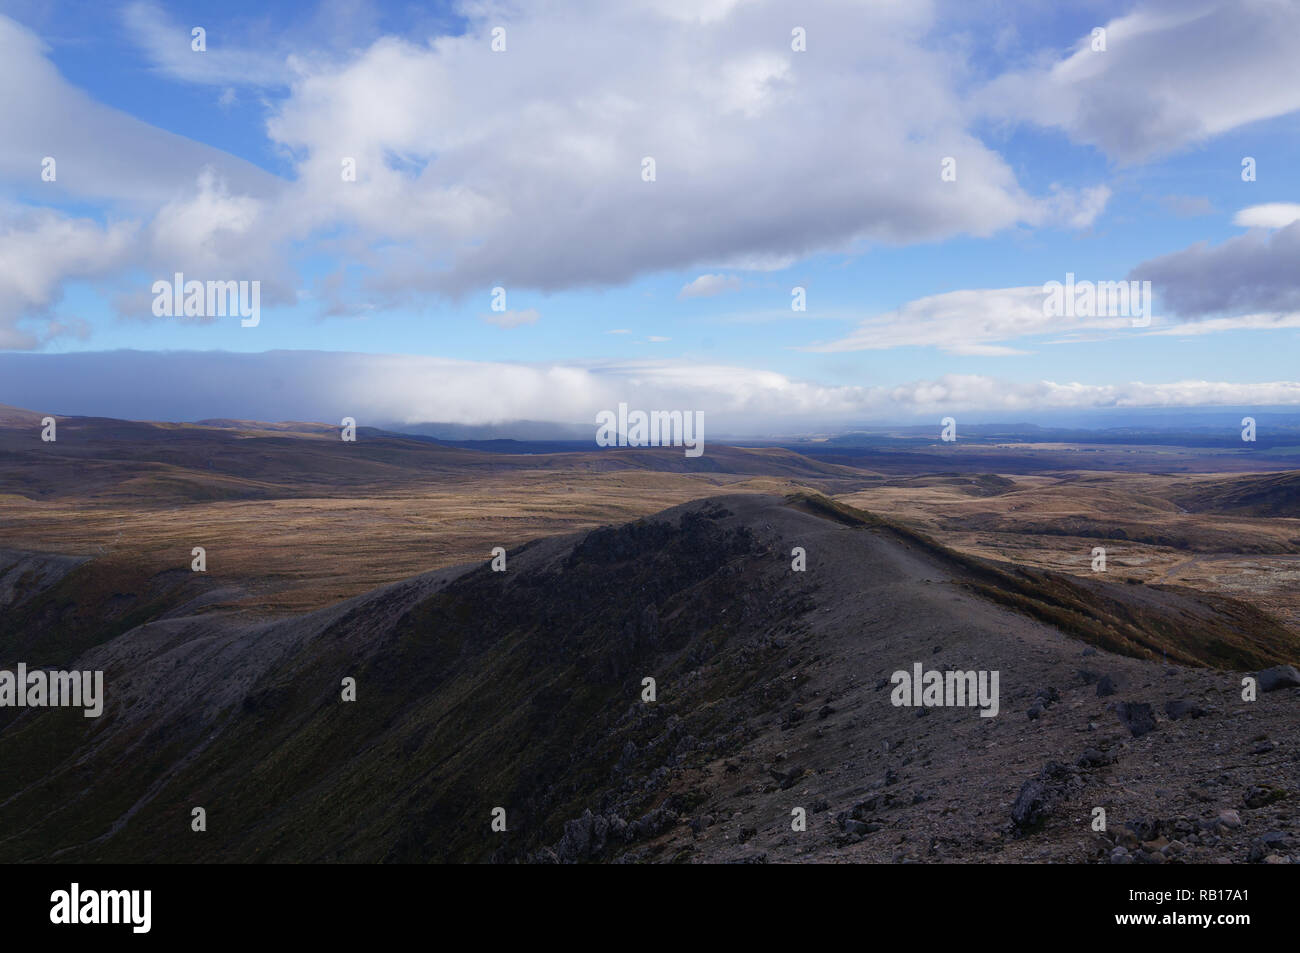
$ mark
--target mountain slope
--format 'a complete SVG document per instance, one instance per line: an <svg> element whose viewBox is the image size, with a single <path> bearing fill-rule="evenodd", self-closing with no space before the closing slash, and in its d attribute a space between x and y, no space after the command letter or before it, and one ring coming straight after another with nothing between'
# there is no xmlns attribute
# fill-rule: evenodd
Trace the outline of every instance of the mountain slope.
<svg viewBox="0 0 1300 953"><path fill-rule="evenodd" d="M214 613L167 618L132 629L85 651L73 668L105 669L109 703L101 720L66 710L0 711L0 860L232 861L787 860L1094 860L1111 854L1130 820L1157 849L1162 824L1190 859L1247 859L1264 829L1296 834L1285 804L1295 788L1294 691L1240 701L1238 675L1099 652L1044 621L1043 608L1103 597L1132 638L1114 647L1149 654L1143 642L1244 609L1175 589L1153 593L1023 573L953 554L934 541L824 499L746 495L701 500L625 526L538 541L511 553L505 574L480 565L425 574L308 615L274 621ZM891 705L888 677L915 665L1000 672L1000 714L983 719L975 708L908 708ZM1233 648L1269 661L1300 658L1293 640ZM1133 709L1111 710L1116 702L1155 708L1156 730L1135 737ZM1199 827L1230 807L1248 817L1242 828ZM1108 807L1113 833L1099 836L1088 827L1094 804ZM1201 710L1199 719L1159 717L1176 700ZM807 572L791 572L791 549L807 549ZM791 831L791 809L807 810L807 831ZM207 811L207 832L191 831L192 808ZM342 679L356 678L357 701L340 700ZM1103 675L1119 686L1113 699L1096 694ZM505 808L507 831L490 829L495 807ZM646 677L656 679L657 700L641 701Z"/></svg>
<svg viewBox="0 0 1300 953"><path fill-rule="evenodd" d="M1174 501L1186 509L1195 512L1231 513L1250 516L1300 518L1300 472L1290 471L1280 473L1246 476L1228 479L1200 481L1173 495Z"/></svg>

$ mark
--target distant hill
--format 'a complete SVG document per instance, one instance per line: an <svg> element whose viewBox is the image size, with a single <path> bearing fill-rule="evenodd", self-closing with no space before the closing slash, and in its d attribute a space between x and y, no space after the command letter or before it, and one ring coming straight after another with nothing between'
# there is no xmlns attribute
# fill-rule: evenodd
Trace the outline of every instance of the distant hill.
<svg viewBox="0 0 1300 953"><path fill-rule="evenodd" d="M0 428L39 428L41 419L46 415L32 411L0 404Z"/></svg>
<svg viewBox="0 0 1300 953"><path fill-rule="evenodd" d="M1230 513L1251 516L1300 518L1300 471L1285 472L1200 482L1190 485L1186 490L1170 495L1174 502L1192 512Z"/></svg>
<svg viewBox="0 0 1300 953"><path fill-rule="evenodd" d="M75 497L91 500L146 499L153 503L302 497L320 493L363 493L374 487L394 488L518 471L612 472L622 470L763 476L828 481L827 488L863 486L873 475L850 467L813 460L777 446L748 449L708 443L701 457L686 457L681 448L598 448L588 444L583 450L503 453L450 445L427 438L358 427L355 442L342 442L339 427L320 423L270 423L217 419L200 423L160 423L85 417L57 417L57 440L47 444L40 440L39 414L5 407L0 413L0 491L36 500Z"/></svg>

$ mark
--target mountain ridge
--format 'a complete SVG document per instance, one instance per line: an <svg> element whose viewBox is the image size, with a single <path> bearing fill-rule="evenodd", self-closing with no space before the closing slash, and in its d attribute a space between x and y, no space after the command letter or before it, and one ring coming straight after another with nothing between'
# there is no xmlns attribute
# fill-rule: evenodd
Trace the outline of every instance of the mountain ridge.
<svg viewBox="0 0 1300 953"><path fill-rule="evenodd" d="M1103 797L1121 818L1160 802L1171 826L1198 813L1201 776L1222 759L1204 738L1211 723L1216 744L1245 745L1261 731L1282 739L1296 702L1285 690L1241 703L1237 675L1102 652L968 585L990 569L903 528L822 498L745 495L698 500L622 526L535 541L509 552L506 573L475 564L425 573L300 617L263 620L245 613L203 613L148 622L83 650L72 666L106 670L109 700L102 720L60 710L0 711L0 758L14 767L0 792L0 854L4 859L228 861L927 860L1105 859L1120 841L1090 833L1080 797ZM1001 714L985 719L972 709L895 707L881 683L913 666L1002 671ZM1117 684L1124 705L1194 704L1212 722L1156 718L1156 729L1138 737L1093 689L1102 675ZM1034 813L1034 832L1012 818L1022 788L1052 761L1082 758L1092 750L1102 763L1077 769ZM1264 757L1223 774L1223 809L1262 786L1291 797L1283 761ZM1218 610L1187 593L1163 592L1151 618L1178 621ZM1188 845L1189 856L1245 858L1253 844L1247 830ZM1151 759L1173 742L1180 749L1180 771L1152 770ZM1258 816L1293 830L1274 801ZM803 805L809 830L791 832L790 811ZM807 549L807 572L790 569L795 544ZM189 830L195 805L207 811L207 832ZM657 679L657 701L641 701L644 677ZM1116 598L1138 597L1121 584L1096 584ZM489 828L494 807L506 809L506 832ZM340 685L355 677L357 701L341 701ZM1042 582L1030 574L1019 585L1032 594ZM1150 802L1154 786L1175 792Z"/></svg>

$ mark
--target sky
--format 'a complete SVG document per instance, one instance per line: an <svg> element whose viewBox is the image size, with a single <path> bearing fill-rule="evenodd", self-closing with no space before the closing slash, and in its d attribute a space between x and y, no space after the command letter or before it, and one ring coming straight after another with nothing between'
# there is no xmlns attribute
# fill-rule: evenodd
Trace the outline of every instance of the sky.
<svg viewBox="0 0 1300 953"><path fill-rule="evenodd" d="M756 436L934 419L1019 420L1110 408L1300 407L1296 354L1300 306L1300 4L1290 0L861 0L657 0L421 4L343 0L274 4L0 0L0 402L56 413L180 420L216 417L479 424L518 420L582 423L615 406L701 411L726 432ZM156 290L180 272L184 281L258 283L258 318L168 309ZM1132 281L1133 298L1050 304L1052 281L1076 287Z"/></svg>

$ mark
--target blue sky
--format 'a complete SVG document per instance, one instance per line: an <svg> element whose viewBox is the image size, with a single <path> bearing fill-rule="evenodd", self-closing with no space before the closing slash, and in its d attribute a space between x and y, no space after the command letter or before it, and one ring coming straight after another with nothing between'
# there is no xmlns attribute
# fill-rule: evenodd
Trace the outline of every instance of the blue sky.
<svg viewBox="0 0 1300 953"><path fill-rule="evenodd" d="M416 4L337 0L320 3L0 3L0 71L8 91L0 116L0 402L95 414L95 386L131 417L229 416L233 388L244 415L333 417L340 409L387 422L581 421L621 400L704 410L737 432L828 427L956 413L1019 419L1030 409L1300 405L1294 355L1300 312L1300 5L1271 0L1038 3L959 1L769 3L757 0ZM261 320L154 316L152 284L180 270L188 279L260 282ZM1071 273L1083 282L1152 281L1150 326L1102 311L1064 319L1043 314L1043 285ZM232 385L171 407L117 351L198 359ZM300 363L293 396L267 386L244 354ZM2 375L21 364L42 368L43 389L31 390L32 373ZM792 288L806 289L807 311L792 311ZM506 313L491 310L495 287L506 289ZM55 181L41 179L44 157L56 159ZM1243 181L1243 157L1255 160L1255 179ZM339 175L344 160L355 161L355 182Z"/></svg>

